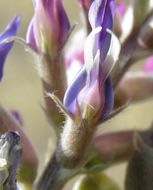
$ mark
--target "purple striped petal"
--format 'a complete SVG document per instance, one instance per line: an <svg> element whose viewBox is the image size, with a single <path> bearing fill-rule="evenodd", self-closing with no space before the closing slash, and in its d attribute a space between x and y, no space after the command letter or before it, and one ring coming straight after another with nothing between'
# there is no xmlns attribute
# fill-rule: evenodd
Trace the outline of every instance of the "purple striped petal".
<svg viewBox="0 0 153 190"><path fill-rule="evenodd" d="M110 78L107 78L106 82L105 80L105 102L104 107L101 114L101 118L103 118L107 117L110 112L112 111L114 103L114 93L112 85Z"/></svg>
<svg viewBox="0 0 153 190"><path fill-rule="evenodd" d="M102 31L99 36L99 45L101 52L101 60L104 60L108 51L108 50L110 46L110 44L111 36L108 34L107 29L112 30L113 24L113 19L112 17L110 5L107 4L105 12L107 13L104 15L104 19L102 23L101 22L102 30Z"/></svg>
<svg viewBox="0 0 153 190"><path fill-rule="evenodd" d="M98 77L99 73L100 52L98 48L96 43L96 40L97 34L98 36L101 31L101 27L98 27L92 30L92 31L87 38L86 41L84 49L84 54L85 66L87 73L87 83L90 84L95 81Z"/></svg>
<svg viewBox="0 0 153 190"><path fill-rule="evenodd" d="M104 61L102 62L101 67L101 76L103 79L104 82L108 77L110 73L115 65L115 64L118 59L120 53L121 47L119 40L113 33L114 32L108 31L108 34L112 36L111 37L110 47L107 53L107 55Z"/></svg>
<svg viewBox="0 0 153 190"><path fill-rule="evenodd" d="M99 36L97 40L98 45L101 52L101 60L105 60L104 59L106 55L110 45L110 41L111 37L107 32L107 29L112 30L113 24L113 17L114 5L114 1L112 0L95 0L92 4L89 11L89 20L92 27L93 28L100 26L102 27L102 31Z"/></svg>
<svg viewBox="0 0 153 190"><path fill-rule="evenodd" d="M87 74L85 68L86 67L83 67L74 80L71 85L70 85L66 91L66 93L65 93L63 102L65 106L68 110L69 112L73 113L76 100L79 93L84 85L86 81Z"/></svg>
<svg viewBox="0 0 153 190"><path fill-rule="evenodd" d="M21 18L18 16L16 16L10 23L5 30L0 36L0 80L2 79L3 73L3 69L4 63L9 52L13 45L13 42L10 42L6 43L2 41L6 39L7 39L7 38L15 36L18 30L20 23Z"/></svg>

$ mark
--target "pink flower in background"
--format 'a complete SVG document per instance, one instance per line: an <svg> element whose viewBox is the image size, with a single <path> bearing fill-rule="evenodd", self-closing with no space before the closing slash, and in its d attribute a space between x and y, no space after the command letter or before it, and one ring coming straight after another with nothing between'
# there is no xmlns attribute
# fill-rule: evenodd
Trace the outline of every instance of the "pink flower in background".
<svg viewBox="0 0 153 190"><path fill-rule="evenodd" d="M75 33L75 34L71 40L69 45L65 52L65 57L66 63L68 84L72 82L72 81L83 65L84 63L84 45L86 37L86 33L85 30L82 29Z"/></svg>
<svg viewBox="0 0 153 190"><path fill-rule="evenodd" d="M119 13L121 17L124 16L125 12L126 12L126 8L127 8L126 4L122 2L118 3L116 3L116 8Z"/></svg>
<svg viewBox="0 0 153 190"><path fill-rule="evenodd" d="M153 56L149 56L151 57L147 58L144 64L144 71L147 72L153 72Z"/></svg>

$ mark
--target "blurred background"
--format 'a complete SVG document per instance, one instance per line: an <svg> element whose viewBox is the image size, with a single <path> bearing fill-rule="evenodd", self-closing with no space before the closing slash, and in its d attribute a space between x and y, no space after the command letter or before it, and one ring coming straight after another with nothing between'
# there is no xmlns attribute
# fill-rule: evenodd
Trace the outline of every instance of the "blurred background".
<svg viewBox="0 0 153 190"><path fill-rule="evenodd" d="M40 106L42 102L42 98L41 83L39 77L37 73L37 69L34 57L29 52L25 51L24 47L20 44L15 44L12 50L7 59L7 62L4 69L4 77L2 82L0 86L0 96L1 104L5 107L10 110L15 109L19 111L23 118L26 131L36 148L40 157L40 163L41 161L40 169L44 166L45 162L45 156L48 149L48 141L50 138L50 144L49 149L51 154L53 149L55 140L52 130L47 122L44 114ZM118 130L121 129L123 130L131 128L133 129L144 128L148 127L153 119L153 103L152 99L136 104L130 106L119 115L105 124L101 128L101 132L105 133L105 132ZM1 32L16 13L22 16L21 27L18 36L25 38L25 36L28 24L33 14L32 0L0 0L0 30ZM72 24L80 23L80 13L78 5L75 3L78 1L74 1L64 0L65 6ZM124 174L123 176L125 166L127 165L123 164L112 168L106 172L116 181L118 182L123 189ZM79 25L76 26L79 28Z"/></svg>

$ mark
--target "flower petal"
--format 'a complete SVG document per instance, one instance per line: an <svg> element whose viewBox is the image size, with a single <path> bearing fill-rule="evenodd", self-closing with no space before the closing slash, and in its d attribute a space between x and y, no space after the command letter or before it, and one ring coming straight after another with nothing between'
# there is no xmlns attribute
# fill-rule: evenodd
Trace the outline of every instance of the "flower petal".
<svg viewBox="0 0 153 190"><path fill-rule="evenodd" d="M104 107L101 114L101 118L103 118L107 117L110 112L112 111L114 103L114 93L112 85L110 78L107 78L107 79L105 83L105 102Z"/></svg>
<svg viewBox="0 0 153 190"><path fill-rule="evenodd" d="M57 11L58 17L60 28L60 34L62 34L62 39L61 39L63 43L65 41L67 36L70 29L70 25L69 20L67 16L63 6L61 0L56 0Z"/></svg>
<svg viewBox="0 0 153 190"><path fill-rule="evenodd" d="M151 56L145 60L144 65L144 70L143 68L144 72L149 73L149 72L152 73L153 71L153 56Z"/></svg>
<svg viewBox="0 0 153 190"><path fill-rule="evenodd" d="M35 38L34 34L33 21L35 19L32 18L29 24L29 25L26 36L26 41L29 46L37 52L38 51Z"/></svg>
<svg viewBox="0 0 153 190"><path fill-rule="evenodd" d="M97 55L99 49L98 48L97 46L96 48L97 43L96 45L96 40L97 34L99 34L100 33L102 29L101 27L98 27L94 29L93 30L89 35L85 43L84 52L85 67L87 72L87 77L88 83L91 79L91 73L95 67L95 65L96 61L97 63L97 57L95 62L95 56L96 57L98 56ZM95 77L97 77L96 75Z"/></svg>
<svg viewBox="0 0 153 190"><path fill-rule="evenodd" d="M3 42L3 41L8 38L11 37L15 36L19 27L20 23L20 17L18 16L16 16L10 23L5 30L0 36L0 80L2 79L3 73L3 68L6 57L10 50L13 45L13 42L7 42L9 43Z"/></svg>
<svg viewBox="0 0 153 190"><path fill-rule="evenodd" d="M101 59L104 59L106 55L109 48L109 44L111 37L106 31L108 29L112 30L113 24L113 17L114 5L114 1L112 0L95 0L92 4L89 11L89 20L92 27L93 28L100 26L102 27L102 31L100 34L98 39L97 40L99 44L99 48L101 52Z"/></svg>
<svg viewBox="0 0 153 190"><path fill-rule="evenodd" d="M86 67L83 67L78 74L72 83L68 88L65 93L63 102L66 107L67 108L69 112L73 113L74 109L74 102L75 102L80 91L84 85L86 81L87 74L85 68Z"/></svg>
<svg viewBox="0 0 153 190"><path fill-rule="evenodd" d="M128 6L128 7L123 17L121 25L122 33L121 38L120 36L120 41L123 42L124 42L129 35L132 30L134 23L134 11L132 7L133 6Z"/></svg>
<svg viewBox="0 0 153 190"><path fill-rule="evenodd" d="M106 58L102 64L101 66L102 66L101 72L102 72L103 81L105 81L107 79L115 64L118 59L121 48L120 42L119 41L117 37L109 30L107 30L107 32L111 37L110 47L107 54Z"/></svg>

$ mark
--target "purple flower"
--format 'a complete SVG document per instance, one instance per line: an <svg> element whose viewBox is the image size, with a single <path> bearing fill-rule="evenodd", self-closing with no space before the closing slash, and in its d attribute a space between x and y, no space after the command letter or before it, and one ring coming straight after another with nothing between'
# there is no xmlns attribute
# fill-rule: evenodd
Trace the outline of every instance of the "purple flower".
<svg viewBox="0 0 153 190"><path fill-rule="evenodd" d="M118 11L121 17L123 17L126 11L127 7L125 3L121 2L120 2L116 4L117 11Z"/></svg>
<svg viewBox="0 0 153 190"><path fill-rule="evenodd" d="M20 17L18 16L16 16L10 23L7 27L4 32L0 34L0 80L2 80L3 74L3 69L6 58L9 52L13 45L13 42L9 42L7 43L4 41L8 38L15 36L18 30L20 23Z"/></svg>
<svg viewBox="0 0 153 190"><path fill-rule="evenodd" d="M85 63L83 67L67 90L65 94L64 100L64 104L67 108L69 112L76 116L86 117L88 113L92 119L92 122L96 122L97 120L106 116L112 110L113 104L113 91L109 77L110 72L114 64L118 57L120 49L120 45L118 40L113 34L110 30L112 29L113 23L113 19L112 10L113 0L107 0L101 1L97 0L93 2L89 11L89 19L92 27L92 31L89 35L86 41L84 51L84 57Z"/></svg>
<svg viewBox="0 0 153 190"><path fill-rule="evenodd" d="M144 71L147 72L153 72L153 56L149 56L151 57L147 58L144 64Z"/></svg>
<svg viewBox="0 0 153 190"><path fill-rule="evenodd" d="M63 7L62 2L61 0L35 0L34 2L33 0L34 7L34 11L35 9L34 15L29 25L29 27L27 33L27 42L35 51L44 53L49 52L56 52L65 41L68 35L69 29L70 31L70 26L68 18Z"/></svg>
<svg viewBox="0 0 153 190"><path fill-rule="evenodd" d="M106 55L109 48L110 41L111 37L110 35L107 31L107 29L112 30L113 24L113 17L115 8L114 1L115 0L95 0L92 4L89 11L89 20L93 30L96 27L100 26L102 27L102 31L101 32L97 37L98 38L97 41L99 48L101 52L100 54L102 60L103 59L104 59Z"/></svg>

